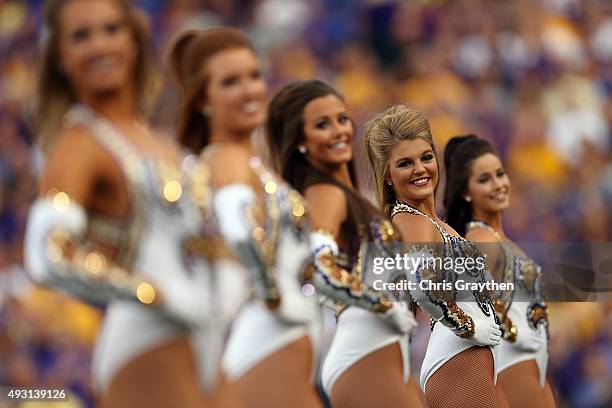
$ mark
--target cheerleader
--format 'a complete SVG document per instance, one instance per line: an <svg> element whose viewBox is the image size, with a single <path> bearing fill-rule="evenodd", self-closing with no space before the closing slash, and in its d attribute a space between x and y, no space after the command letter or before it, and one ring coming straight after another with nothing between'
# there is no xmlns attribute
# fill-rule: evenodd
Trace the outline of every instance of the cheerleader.
<svg viewBox="0 0 612 408"><path fill-rule="evenodd" d="M420 384L425 393L427 405L433 407L507 406L507 401L495 383L495 346L500 342L501 336L492 305L486 293L446 290L447 286L441 286L436 290L428 289L429 282L453 285L457 278L457 271L423 263L407 277L416 285L411 294L420 306L432 316L432 330L421 372ZM446 259L471 258L475 260L479 257L477 249L464 240L451 228L439 219L435 213L435 195L440 175L439 163L429 124L422 113L398 104L377 115L368 122L364 130L369 158L374 169L376 189L380 205L389 213L400 230L409 250L421 259L437 258ZM485 282L485 272L475 264L462 274L462 279L474 282ZM426 243L441 243L432 246Z"/></svg>
<svg viewBox="0 0 612 408"><path fill-rule="evenodd" d="M474 242L489 243L482 246L495 279L501 282L514 283L514 291L507 291L496 296L495 307L500 318L504 340L500 345L498 353L498 378L510 405L514 407L555 407L555 401L551 388L546 379L548 357L547 310L539 289L541 269L505 235L502 223L502 212L509 207L510 181L498 155L490 142L473 135L453 137L445 148L444 161L449 175L444 197L448 223L467 239Z"/></svg>
<svg viewBox="0 0 612 408"><path fill-rule="evenodd" d="M37 94L36 122L46 154L46 165L40 185L40 196L31 207L25 241L25 264L33 279L92 303L107 306L103 324L94 351L92 369L100 407L203 407L215 384L217 372L215 355L197 356L215 342L211 336L200 336L211 320L209 271L202 262L188 256L182 243L196 236L198 215L188 175L182 171L180 148L155 136L143 117L146 90L150 87L149 35L142 18L126 1L86 1L54 0L45 2L46 42L43 51Z"/></svg>
<svg viewBox="0 0 612 408"><path fill-rule="evenodd" d="M375 242L392 253L394 240L400 241L394 227L365 199L357 192L352 165L352 143L354 135L354 126L347 113L343 96L334 88L318 79L289 84L280 90L271 101L267 126L268 143L278 172L305 196L310 207L313 228L312 243L315 256L315 281L321 294L339 306L337 330L322 370L323 387L334 407L421 406L418 390L410 375L408 336L416 330L417 323L411 311L400 303L391 303L386 296L367 287L365 280L367 262L364 253L367 243Z"/></svg>
<svg viewBox="0 0 612 408"><path fill-rule="evenodd" d="M179 140L199 156L210 167L216 217L223 237L252 278L251 283L245 282L255 292L251 301L242 308L233 325L223 360L224 373L235 387L245 405L251 407L316 407L321 405L312 380L317 347L317 304L314 296L302 296L302 286L307 280L303 272L310 258L309 233L305 203L299 194L278 178L254 153L251 136L264 122L266 114L266 87L254 49L244 33L230 28L216 28L204 31L188 31L179 37L171 51L171 62L181 93ZM239 304L242 296L233 288L219 296L235 298Z"/></svg>

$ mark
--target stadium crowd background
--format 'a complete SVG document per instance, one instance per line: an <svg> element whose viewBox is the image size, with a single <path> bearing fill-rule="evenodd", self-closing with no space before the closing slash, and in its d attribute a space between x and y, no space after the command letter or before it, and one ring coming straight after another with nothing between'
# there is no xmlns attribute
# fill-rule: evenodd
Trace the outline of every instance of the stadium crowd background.
<svg viewBox="0 0 612 408"><path fill-rule="evenodd" d="M512 207L505 218L508 234L518 241L574 241L609 242L612 234L612 24L612 2L591 0L522 0L508 1L476 0L439 1L331 0L141 0L137 2L150 18L157 60L163 61L165 48L177 29L229 24L243 28L257 45L271 90L290 80L319 77L330 81L346 95L349 111L360 127L370 115L395 103L406 103L427 113L440 150L452 135L474 133L492 140L503 156L513 184ZM58 294L31 286L21 266L23 229L42 160L32 147L32 135L22 114L34 82L34 62L41 40L42 0L0 0L0 385L70 387L78 397L66 406L92 406L92 393L88 379L90 354L101 313ZM561 406L586 407L612 407L612 307L608 302L557 303L551 306L551 351L550 372ZM171 133L176 97L166 79L152 121ZM422 318L423 325L413 347L416 362L425 349L427 322ZM168 78L166 69L160 68L159 79Z"/></svg>

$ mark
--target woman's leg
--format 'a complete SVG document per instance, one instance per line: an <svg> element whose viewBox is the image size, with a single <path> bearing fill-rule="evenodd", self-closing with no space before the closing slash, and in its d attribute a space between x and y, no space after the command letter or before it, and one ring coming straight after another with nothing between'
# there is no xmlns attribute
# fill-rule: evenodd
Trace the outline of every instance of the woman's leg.
<svg viewBox="0 0 612 408"><path fill-rule="evenodd" d="M549 382L547 380L545 383L544 390L543 390L546 402L548 408L556 408L557 404L555 395Z"/></svg>
<svg viewBox="0 0 612 408"><path fill-rule="evenodd" d="M311 378L314 361L314 357L310 339L305 336L274 353L258 364L233 383L245 406L249 408L321 408L322 404Z"/></svg>
<svg viewBox="0 0 612 408"><path fill-rule="evenodd" d="M488 347L473 347L458 354L449 360L432 375L427 382L425 393L427 403L430 408L448 408L508 407L508 403L501 388L494 383L494 366L492 354Z"/></svg>
<svg viewBox="0 0 612 408"><path fill-rule="evenodd" d="M509 403L510 407L524 407L528 408L545 407L553 407L556 405L550 405L546 395L546 388L541 388L539 381L539 370L535 360L526 360L513 365L505 369L498 374L498 383L503 389Z"/></svg>
<svg viewBox="0 0 612 408"><path fill-rule="evenodd" d="M187 339L180 338L159 346L142 354L124 366L112 380L107 392L100 397L100 407L105 408L164 408L169 407L202 408L207 406L200 389L192 349Z"/></svg>
<svg viewBox="0 0 612 408"><path fill-rule="evenodd" d="M412 405L410 406L420 407L425 405L425 399L424 395L417 384L412 374L406 386L409 398L413 401L419 401L419 404Z"/></svg>
<svg viewBox="0 0 612 408"><path fill-rule="evenodd" d="M214 394L210 400L210 406L213 408L244 408L245 406L242 401L239 395L235 386L227 381L222 374L220 374L218 384L215 390Z"/></svg>
<svg viewBox="0 0 612 408"><path fill-rule="evenodd" d="M398 344L394 343L369 354L350 367L338 378L333 387L330 398L334 408L387 407L418 407L422 406L415 383L414 387L404 383L401 351Z"/></svg>

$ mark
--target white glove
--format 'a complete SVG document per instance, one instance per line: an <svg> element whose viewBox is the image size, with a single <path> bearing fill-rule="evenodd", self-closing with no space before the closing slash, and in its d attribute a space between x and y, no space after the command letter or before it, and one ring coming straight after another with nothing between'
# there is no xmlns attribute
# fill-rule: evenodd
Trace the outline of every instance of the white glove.
<svg viewBox="0 0 612 408"><path fill-rule="evenodd" d="M501 336L502 334L498 324L490 320L486 319L473 319L475 330L474 334L471 338L467 339L478 346L494 346L499 344L502 338Z"/></svg>
<svg viewBox="0 0 612 408"><path fill-rule="evenodd" d="M418 323L415 318L413 313L408 308L407 304L403 302L395 302L390 309L383 313L379 314L379 316L398 332L402 334L407 334L412 337L416 332L418 328Z"/></svg>
<svg viewBox="0 0 612 408"><path fill-rule="evenodd" d="M284 292L281 296L280 306L277 310L277 313L280 318L286 322L292 324L310 324L316 321L318 312L318 304L315 297L310 298L301 294L289 293Z"/></svg>
<svg viewBox="0 0 612 408"><path fill-rule="evenodd" d="M86 212L79 203L68 199L66 194L64 207L57 205L54 199L46 198L38 198L33 204L30 209L24 243L24 264L32 279L41 284L53 285L58 281L65 283L64 275L70 275L59 269L57 265L49 260L48 234L55 229L63 229L72 237L82 238L87 228L87 216Z"/></svg>
<svg viewBox="0 0 612 408"><path fill-rule="evenodd" d="M205 281L207 277L203 276L204 272L198 271L189 279L177 277L174 279L155 279L155 277L151 277L152 282L160 290L162 298L161 309L171 317L178 320L187 325L193 327L203 327L210 323L211 318L217 311L211 303L211 286Z"/></svg>
<svg viewBox="0 0 612 408"><path fill-rule="evenodd" d="M209 324L211 319L217 319L219 312L215 295L217 291L215 284L214 273L209 264L199 257L195 257L188 262L184 261L184 249L182 243L192 235L185 230L184 220L178 219L161 219L152 217L149 222L149 230L142 234L139 244L139 255L133 267L138 277L152 284L159 292L160 296L156 304L175 320L179 320L190 326L202 327Z"/></svg>
<svg viewBox="0 0 612 408"><path fill-rule="evenodd" d="M538 329L534 330L530 328L525 327L517 332L517 339L514 344L518 349L526 351L534 352L538 350L545 345L545 340L542 334L543 327L539 325Z"/></svg>
<svg viewBox="0 0 612 408"><path fill-rule="evenodd" d="M303 275L304 269L312 257L309 241L307 236L296 235L289 225L284 225L277 250L276 281L280 297L280 305L277 310L278 316L290 323L311 323L317 319L318 309L318 303L315 295L308 297L302 294Z"/></svg>
<svg viewBox="0 0 612 408"><path fill-rule="evenodd" d="M64 193L59 193L52 198L38 198L30 209L24 243L24 264L30 276L35 282L53 287L80 299L98 305L105 304L116 297L135 299L134 287L129 278L119 281L108 277L109 268L105 266L96 274L92 274L82 261L76 261L64 253L62 248L58 248L50 244L49 239L52 233L61 232L73 248L74 252L86 248L84 238L87 228L87 214L84 208L77 202L71 199Z"/></svg>

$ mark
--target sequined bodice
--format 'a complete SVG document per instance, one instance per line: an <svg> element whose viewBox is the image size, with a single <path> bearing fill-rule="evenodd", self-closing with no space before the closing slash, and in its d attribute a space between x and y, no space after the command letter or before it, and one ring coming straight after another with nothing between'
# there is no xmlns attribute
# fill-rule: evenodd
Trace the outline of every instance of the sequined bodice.
<svg viewBox="0 0 612 408"><path fill-rule="evenodd" d="M430 220L442 236L443 242L441 249L442 254L436 245L432 246L430 243L423 244L425 252L432 253L437 256L441 256L443 260L471 259L475 261L481 259L484 265L484 257L475 245L461 237L452 235L433 218L411 206L402 202L396 202L393 206L391 212L392 217L399 213L408 213L423 216ZM435 279L453 283L452 288L449 292L453 301L471 301L475 299L481 307L485 313L489 313L489 293L486 291L476 291L472 292L464 291L458 291L454 282L460 279L468 283L483 283L487 281L486 269L477 267L478 262L473 262L471 266L464 265L463 272L458 272L457 269L448 268L444 268L436 273L442 273L442 276L435 277ZM418 250L419 245L414 246ZM428 279L434 279L431 275ZM453 261L453 265L457 264Z"/></svg>
<svg viewBox="0 0 612 408"><path fill-rule="evenodd" d="M513 282L516 284L513 296L514 298L522 301L541 299L540 281L542 276L541 267L526 255L518 254L509 247L504 241L499 233L489 225L481 221L472 221L466 225L466 230L479 227L484 228L490 231L500 243L504 258L504 264L502 278L504 282Z"/></svg>
<svg viewBox="0 0 612 408"><path fill-rule="evenodd" d="M275 249L279 241L282 227L288 227L294 233L302 236L306 243L308 239L309 228L306 203L303 197L287 183L279 178L265 166L259 157L254 156L250 160L250 166L259 180L264 193L262 213L257 206L249 209L249 216L256 226L253 232L253 238L265 248ZM273 264L273 258L268 261Z"/></svg>
<svg viewBox="0 0 612 408"><path fill-rule="evenodd" d="M180 246L187 237L198 234L200 215L196 203L201 206L208 207L206 192L202 192L201 187L194 183L193 172L187 171L184 167L167 160L152 157L141 153L112 123L85 106L78 105L71 108L64 117L65 127L80 125L88 129L101 146L115 159L125 177L131 204L129 214L124 222L109 222L108 218L90 213L90 228L91 238L106 241L117 239L116 243L120 254L116 262L127 268L131 268L137 257L145 234L165 235L169 241L177 241L173 245ZM161 247L157 250L164 252L169 249Z"/></svg>
<svg viewBox="0 0 612 408"><path fill-rule="evenodd" d="M531 328L536 328L542 324L548 327L548 317L547 306L542 295L540 285L542 277L541 267L530 258L528 256L515 253L502 238L500 234L494 228L482 221L472 221L466 225L466 230L477 227L488 229L500 243L504 256L504 261L503 280L506 282L513 282L515 285L514 290L506 293L498 293L497 295L502 302L505 302L505 313L517 302L525 302L526 306L525 317Z"/></svg>
<svg viewBox="0 0 612 408"><path fill-rule="evenodd" d="M262 160L254 155L251 159L249 164L257 176L264 190L266 204L271 212L269 212L270 218L287 219L298 228L302 228L307 226L306 208L306 203L303 197L287 183L279 178L263 164ZM272 198L275 203L270 201Z"/></svg>

